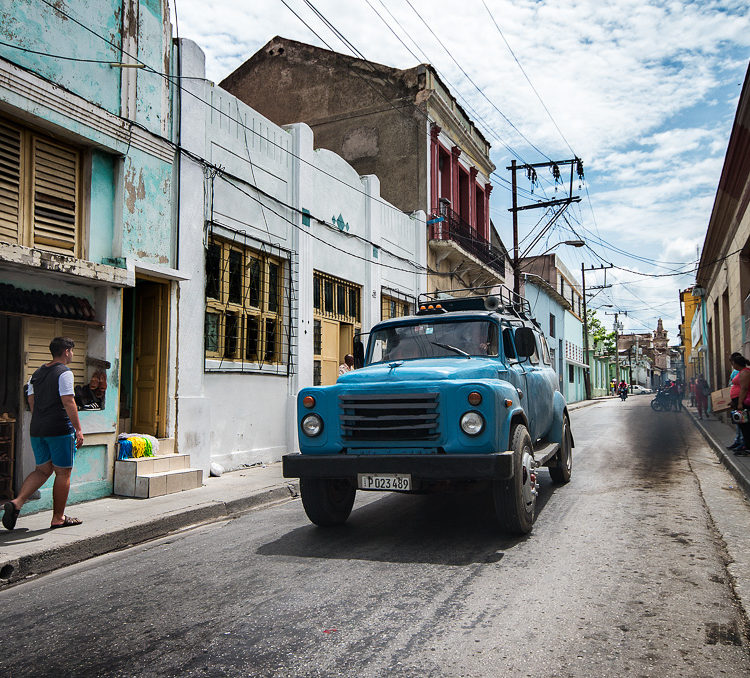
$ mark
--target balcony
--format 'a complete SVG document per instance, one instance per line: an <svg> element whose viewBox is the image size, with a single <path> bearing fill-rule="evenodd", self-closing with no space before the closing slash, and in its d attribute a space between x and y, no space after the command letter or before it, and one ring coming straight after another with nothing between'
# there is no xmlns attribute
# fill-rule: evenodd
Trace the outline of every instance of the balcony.
<svg viewBox="0 0 750 678"><path fill-rule="evenodd" d="M441 242L453 249L461 249L465 254L472 255L468 258L477 260L484 268L489 269L494 275L499 276L499 282L503 282L505 278L505 253L480 236L455 212L443 205L442 210L444 214L434 214L432 219L443 219L430 225L429 240L436 245Z"/></svg>

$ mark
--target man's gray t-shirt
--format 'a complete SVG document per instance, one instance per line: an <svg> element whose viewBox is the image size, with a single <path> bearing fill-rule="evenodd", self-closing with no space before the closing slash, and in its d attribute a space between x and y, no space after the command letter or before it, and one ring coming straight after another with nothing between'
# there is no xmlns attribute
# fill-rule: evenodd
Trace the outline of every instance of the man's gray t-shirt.
<svg viewBox="0 0 750 678"><path fill-rule="evenodd" d="M61 436L73 433L74 429L61 400L61 395L73 395L73 377L71 369L59 362L49 366L44 365L35 371L30 380L28 394L34 396L34 406L30 428L30 435L34 437Z"/></svg>

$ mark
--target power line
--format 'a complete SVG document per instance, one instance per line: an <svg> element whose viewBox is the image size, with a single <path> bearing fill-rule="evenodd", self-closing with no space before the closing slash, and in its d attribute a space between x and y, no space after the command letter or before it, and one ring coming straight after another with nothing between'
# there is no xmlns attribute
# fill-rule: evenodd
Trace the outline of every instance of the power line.
<svg viewBox="0 0 750 678"><path fill-rule="evenodd" d="M501 116L525 141L541 155L549 160L551 160L548 156L529 140L497 106L487 96L455 58L450 50L449 50L435 33L419 12L415 9L410 0L404 0L423 24L452 60L467 79L476 89L479 93ZM527 164L523 159L517 156L519 160Z"/></svg>
<svg viewBox="0 0 750 678"><path fill-rule="evenodd" d="M501 37L516 63L523 74L534 93L563 140L573 155L576 156L576 154L567 140L547 107L521 64L507 40L504 34L484 0L481 1Z"/></svg>

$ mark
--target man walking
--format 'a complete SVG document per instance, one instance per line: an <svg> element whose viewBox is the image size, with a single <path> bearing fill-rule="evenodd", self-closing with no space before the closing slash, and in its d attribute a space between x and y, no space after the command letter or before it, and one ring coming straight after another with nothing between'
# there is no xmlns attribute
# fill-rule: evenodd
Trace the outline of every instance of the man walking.
<svg viewBox="0 0 750 678"><path fill-rule="evenodd" d="M40 488L54 472L52 529L82 524L80 520L64 515L69 491L75 449L83 444L83 436L74 397L74 375L68 366L73 358L74 341L66 337L54 337L49 346L53 360L35 371L28 384L28 400L32 415L30 429L31 441L37 468L26 478L18 495L14 500L5 503L2 524L8 530L14 529L21 508L34 492Z"/></svg>

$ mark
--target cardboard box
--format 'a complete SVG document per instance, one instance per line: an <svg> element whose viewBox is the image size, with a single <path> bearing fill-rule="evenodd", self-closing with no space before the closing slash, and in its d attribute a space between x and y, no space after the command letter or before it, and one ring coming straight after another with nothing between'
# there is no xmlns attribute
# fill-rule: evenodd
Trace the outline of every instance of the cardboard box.
<svg viewBox="0 0 750 678"><path fill-rule="evenodd" d="M719 412L726 411L731 409L730 394L731 389L729 387L718 390L711 393L711 406L712 412Z"/></svg>

